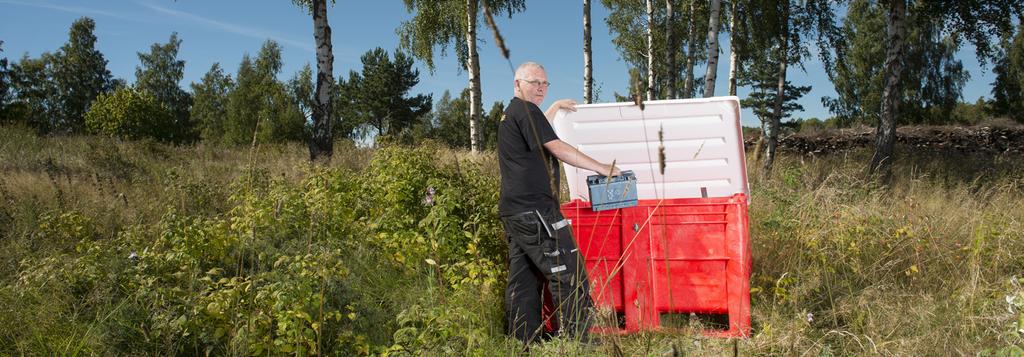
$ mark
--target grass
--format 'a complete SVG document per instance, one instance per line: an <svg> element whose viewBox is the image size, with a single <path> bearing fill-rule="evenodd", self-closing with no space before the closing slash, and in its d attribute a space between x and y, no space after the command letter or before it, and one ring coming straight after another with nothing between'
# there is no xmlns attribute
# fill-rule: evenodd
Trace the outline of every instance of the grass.
<svg viewBox="0 0 1024 357"><path fill-rule="evenodd" d="M501 334L503 268L486 263L488 245L500 247L495 230L465 225L471 219L489 222L489 212L475 218L460 210L483 198L471 195L430 208L375 206L375 202L341 201L357 181L371 177L377 152L340 142L321 182L306 163L306 147L296 144L260 146L257 150L203 145L177 147L151 142L128 142L96 137L38 137L23 128L1 127L0 136L0 268L0 354L249 354L257 338L250 329L266 313L279 318L269 325L280 329L285 310L234 305L243 314L218 320L203 310L214 298L246 293L216 279L236 277L253 288L292 298L273 301L317 314L303 287L335 296L320 303L320 312L335 308L356 318L321 326L318 343L340 353L509 355L517 347ZM766 355L987 355L1024 347L1020 332L1024 289L1024 172L1020 157L992 157L901 150L892 184L883 186L864 178L863 169L871 154L865 150L824 157L781 156L768 176L749 163L751 193L750 220L754 266L751 280L753 337L737 340L710 338L699 333L699 323L682 333L652 332L626 336L606 336L598 347L556 339L532 349L533 355L720 355L732 353ZM430 185L445 185L433 175L449 175L455 184L486 188L496 183L497 167L493 154L472 154L442 148L434 150ZM231 246L221 265L209 247L188 254L203 254L189 270L172 269L164 275L143 272L127 258L190 242L200 233ZM339 248L347 274L325 275L297 266L288 269L266 262L251 266L268 254L287 256L324 252ZM447 261L434 266L422 263L422 257L438 257L457 236L478 234L483 253L463 254L461 242ZM318 206L354 209L351 222L304 212ZM264 177L259 191L244 188L255 171ZM251 236L239 235L229 225L252 223ZM160 316L190 316L184 328ZM205 276L215 277L196 291L187 291ZM166 330L210 334L205 337L168 334ZM413 220L401 222L378 222L382 216ZM232 274L235 266L248 266L254 271ZM156 279L149 288L137 285L147 277ZM461 279L472 274L483 278L465 284ZM171 299L158 305L144 296ZM491 181L475 182L473 174ZM221 332L203 326L224 326Z"/></svg>

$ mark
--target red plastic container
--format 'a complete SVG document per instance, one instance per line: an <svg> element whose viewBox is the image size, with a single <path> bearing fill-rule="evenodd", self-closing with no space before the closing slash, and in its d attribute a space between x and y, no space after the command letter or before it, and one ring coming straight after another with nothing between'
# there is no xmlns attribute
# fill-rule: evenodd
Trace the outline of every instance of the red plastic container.
<svg viewBox="0 0 1024 357"><path fill-rule="evenodd" d="M661 315L686 313L723 314L728 316L728 329L712 334L730 337L742 337L750 335L750 309L749 282L751 264L746 195L740 193L730 197L682 198L659 200L640 200L638 206L597 212L591 210L589 202L577 200L561 205L564 216L572 221L572 229L585 261L595 303L600 308L612 309L624 319L624 326L596 326L596 331L625 333L662 329Z"/></svg>

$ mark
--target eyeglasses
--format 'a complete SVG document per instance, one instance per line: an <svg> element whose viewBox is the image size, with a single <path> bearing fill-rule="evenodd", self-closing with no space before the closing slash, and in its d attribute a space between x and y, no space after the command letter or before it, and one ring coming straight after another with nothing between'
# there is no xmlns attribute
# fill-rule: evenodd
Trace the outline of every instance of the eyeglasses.
<svg viewBox="0 0 1024 357"><path fill-rule="evenodd" d="M530 80L520 79L520 81L522 81L533 84L533 85L540 86L548 87L552 84L550 82L546 81Z"/></svg>

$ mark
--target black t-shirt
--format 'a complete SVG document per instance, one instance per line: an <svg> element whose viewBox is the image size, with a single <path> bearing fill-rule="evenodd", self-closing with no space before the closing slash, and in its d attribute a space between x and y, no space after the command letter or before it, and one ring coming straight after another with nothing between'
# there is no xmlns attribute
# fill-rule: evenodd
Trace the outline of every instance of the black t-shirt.
<svg viewBox="0 0 1024 357"><path fill-rule="evenodd" d="M558 202L559 174L558 160L543 148L543 144L558 138L544 114L536 104L514 97L506 108L498 130L498 158L501 175L501 192L499 206L499 215L510 215L535 210L557 209Z"/></svg>

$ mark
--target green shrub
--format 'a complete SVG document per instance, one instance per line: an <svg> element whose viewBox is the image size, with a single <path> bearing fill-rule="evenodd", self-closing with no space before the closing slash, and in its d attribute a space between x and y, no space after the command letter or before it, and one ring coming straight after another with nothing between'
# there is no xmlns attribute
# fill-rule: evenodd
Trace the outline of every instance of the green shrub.
<svg viewBox="0 0 1024 357"><path fill-rule="evenodd" d="M93 103L85 116L86 127L90 133L105 135L129 139L153 138L161 140L172 140L174 129L172 125L174 121L169 111L157 103L153 97L129 87L122 87L111 93L100 94Z"/></svg>

